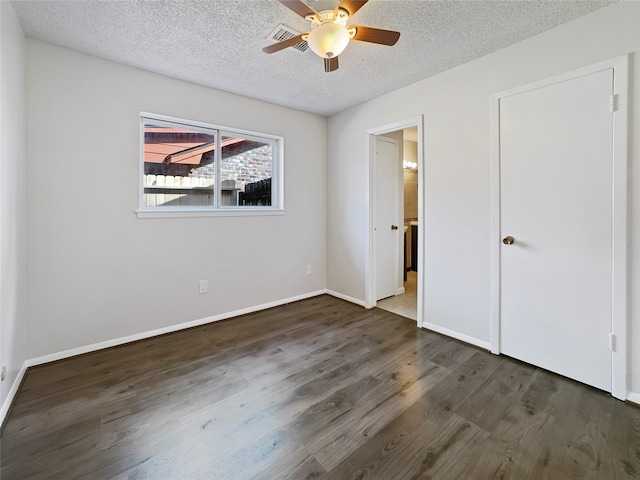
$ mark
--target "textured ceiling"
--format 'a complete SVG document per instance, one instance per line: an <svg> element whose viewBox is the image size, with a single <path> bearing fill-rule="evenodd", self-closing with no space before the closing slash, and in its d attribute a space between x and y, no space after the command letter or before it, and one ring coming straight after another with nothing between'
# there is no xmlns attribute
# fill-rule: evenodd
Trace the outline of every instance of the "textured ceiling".
<svg viewBox="0 0 640 480"><path fill-rule="evenodd" d="M336 72L324 73L322 60L309 50L303 53L291 48L269 55L260 49L273 41L266 39L280 22L299 31L309 31L308 23L275 0L187 0L118 1L84 0L63 1L15 0L11 3L27 36L99 57L203 85L322 115L328 115L447 70L613 3L609 1L569 0L533 1L512 0L502 1L370 0L349 23L401 31L401 37L394 47L352 41L340 57L340 67ZM308 4L316 10L335 7L338 1L308 0Z"/></svg>

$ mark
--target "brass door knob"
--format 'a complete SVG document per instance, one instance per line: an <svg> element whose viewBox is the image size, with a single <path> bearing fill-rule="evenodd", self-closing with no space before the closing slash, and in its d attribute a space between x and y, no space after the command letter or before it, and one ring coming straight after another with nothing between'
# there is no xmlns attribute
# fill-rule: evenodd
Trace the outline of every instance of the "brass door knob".
<svg viewBox="0 0 640 480"><path fill-rule="evenodd" d="M512 236L506 236L502 241L505 245L509 245L513 244L515 240L514 239Z"/></svg>
<svg viewBox="0 0 640 480"><path fill-rule="evenodd" d="M398 230L398 226L396 225L391 225L391 230Z"/></svg>

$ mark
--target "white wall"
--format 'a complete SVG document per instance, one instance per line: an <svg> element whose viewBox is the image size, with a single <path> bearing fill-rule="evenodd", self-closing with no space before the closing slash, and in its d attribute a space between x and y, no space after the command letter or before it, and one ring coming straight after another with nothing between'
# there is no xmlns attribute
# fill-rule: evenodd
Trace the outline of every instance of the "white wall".
<svg viewBox="0 0 640 480"><path fill-rule="evenodd" d="M27 212L28 262L28 358L34 358L269 303L322 290L326 287L326 151L327 119L218 91L90 57L34 40L27 40L27 162L28 202ZM134 213L138 203L139 111L150 112L282 136L285 143L285 216L138 219ZM209 294L198 294L198 281L209 280ZM305 265L313 265L313 276L305 275Z"/></svg>
<svg viewBox="0 0 640 480"><path fill-rule="evenodd" d="M335 115L329 119L329 165L328 288L355 299L364 299L365 261L367 245L368 191L368 146L367 129L423 114L424 122L426 212L425 231L425 321L486 345L490 340L490 227L491 223L490 184L490 122L489 99L491 94L625 54L634 51L632 73L633 102L631 132L632 218L631 286L629 292L632 299L630 344L631 391L640 392L640 279L640 175L636 173L640 165L640 137L637 133L640 111L640 2L621 2L462 66Z"/></svg>
<svg viewBox="0 0 640 480"><path fill-rule="evenodd" d="M7 366L7 376L0 389L0 402L3 406L3 416L9 406L4 404L11 389L17 387L18 374L26 358L25 284L26 264L25 238L26 228L25 161L25 93L24 82L25 40L9 2L0 2L0 219L0 363Z"/></svg>

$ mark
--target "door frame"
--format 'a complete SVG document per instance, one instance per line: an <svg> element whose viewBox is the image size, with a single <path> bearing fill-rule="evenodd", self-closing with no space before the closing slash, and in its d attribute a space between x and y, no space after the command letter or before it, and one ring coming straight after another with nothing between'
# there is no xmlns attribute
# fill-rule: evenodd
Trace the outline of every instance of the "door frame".
<svg viewBox="0 0 640 480"><path fill-rule="evenodd" d="M423 115L419 115L368 129L367 133L369 137L369 185L368 199L369 211L367 232L368 236L367 249L365 261L365 308L372 308L376 306L375 291L375 256L376 248L374 229L374 210L376 190L375 186L376 176L375 168L376 142L376 136L412 127L417 127L417 133L418 193L418 250L420 254L418 258L417 326L422 329L423 319L423 306L424 266L424 244L424 211L424 173L425 169L423 139Z"/></svg>
<svg viewBox="0 0 640 480"><path fill-rule="evenodd" d="M627 142L628 128L628 87L629 55L625 55L501 92L492 95L490 99L491 169L491 232L490 313L490 337L491 353L500 354L500 316L501 294L500 289L501 253L500 240L502 236L501 228L500 165L500 99L517 94L610 69L614 71L612 110L613 134L613 150L612 221L612 314L611 323L612 377L611 395L625 401L627 392L628 266L627 256L628 240L628 146Z"/></svg>

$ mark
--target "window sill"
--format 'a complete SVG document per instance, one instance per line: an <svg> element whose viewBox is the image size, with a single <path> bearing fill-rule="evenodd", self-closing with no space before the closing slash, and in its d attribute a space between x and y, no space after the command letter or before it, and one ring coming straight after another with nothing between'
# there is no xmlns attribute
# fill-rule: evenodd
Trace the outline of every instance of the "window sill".
<svg viewBox="0 0 640 480"><path fill-rule="evenodd" d="M174 218L205 217L232 217L255 216L270 216L285 215L287 210L281 209L241 209L218 209L214 210L210 209L165 209L143 210L135 210L138 219L151 218Z"/></svg>

